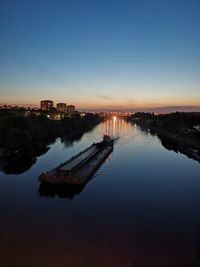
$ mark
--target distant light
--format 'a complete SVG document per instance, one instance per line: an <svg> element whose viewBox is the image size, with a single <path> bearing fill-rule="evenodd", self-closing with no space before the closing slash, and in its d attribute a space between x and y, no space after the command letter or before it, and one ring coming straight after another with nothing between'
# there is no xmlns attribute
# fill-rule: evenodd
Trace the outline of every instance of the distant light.
<svg viewBox="0 0 200 267"><path fill-rule="evenodd" d="M50 115L47 115L47 118L50 118Z"/></svg>
<svg viewBox="0 0 200 267"><path fill-rule="evenodd" d="M116 116L113 116L113 117L114 122L117 118Z"/></svg>

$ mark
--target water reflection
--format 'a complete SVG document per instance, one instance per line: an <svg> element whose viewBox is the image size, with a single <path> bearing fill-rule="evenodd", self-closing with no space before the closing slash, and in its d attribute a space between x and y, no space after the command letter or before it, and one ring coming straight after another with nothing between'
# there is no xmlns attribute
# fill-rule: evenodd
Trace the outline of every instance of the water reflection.
<svg viewBox="0 0 200 267"><path fill-rule="evenodd" d="M129 124L120 119L110 120L97 126L93 131L84 134L81 139L66 148L59 138L51 147L47 153L39 157L34 165L27 172L20 175L0 175L0 219L1 223L0 236L0 266L41 267L45 266L52 267L56 266L91 267L129 266L146 267L154 266L159 267L174 267L181 266L197 267L200 263L199 257L200 253L200 166L198 162L189 159L182 154L167 150L162 145L157 136L153 136L147 131L142 131L138 126ZM100 141L105 130L120 137L115 146L112 156L106 160L90 182L84 187L75 192L66 188L48 188L44 185L39 186L38 176L42 171L50 169L87 147L92 143Z"/></svg>
<svg viewBox="0 0 200 267"><path fill-rule="evenodd" d="M85 186L73 186L56 184L42 183L41 183L39 187L39 193L41 197L55 197L71 199L72 200L75 196L80 194L83 190Z"/></svg>
<svg viewBox="0 0 200 267"><path fill-rule="evenodd" d="M104 162L108 163L111 159L111 155L113 151L113 145L109 145L105 147L99 144L95 148L101 152L97 154L93 149L93 157L82 165L79 166L77 170L77 167L74 173L72 169L72 178L67 177L67 173L64 178L63 175L59 176L55 171L56 165L50 172L54 173L53 179L48 182L47 179L40 176L39 180L42 181L39 187L40 196L49 196L53 197L57 196L62 197L73 199L75 195L80 193L96 172L101 166ZM73 186L65 183L69 182L70 179L74 181L75 183ZM58 168L62 165L59 164ZM80 151L78 155L80 155ZM102 137L105 138L105 136ZM94 146L91 147L94 148ZM65 147L66 149L66 144ZM50 176L51 178L51 173Z"/></svg>
<svg viewBox="0 0 200 267"><path fill-rule="evenodd" d="M27 171L32 167L32 165L36 163L38 157L46 153L49 149L49 147L45 147L43 148L39 148L36 150L29 153L18 154L10 156L5 156L0 159L0 171L4 172L6 174L22 174Z"/></svg>
<svg viewBox="0 0 200 267"><path fill-rule="evenodd" d="M48 147L40 147L36 149L34 150L36 151L31 151L28 153L22 153L20 154L16 153L15 155L9 156L5 156L0 158L0 171L4 172L6 174L22 174L27 171L31 168L33 164L36 164L37 158L42 155L46 153L49 150L50 146L46 146ZM65 138L61 138L61 143L63 143L65 148L69 148L72 147L74 142L76 141L80 141L84 134L82 133L77 133Z"/></svg>
<svg viewBox="0 0 200 267"><path fill-rule="evenodd" d="M73 146L73 142L81 140L82 136L83 138L84 133L78 133L74 134L71 136L61 138L61 142L65 145L65 149L66 148Z"/></svg>
<svg viewBox="0 0 200 267"><path fill-rule="evenodd" d="M116 137L125 136L128 134L130 134L130 129L131 131L132 126L131 124L126 122L124 119L113 117L113 119L110 119L105 122L106 123L101 124L99 128L101 132L105 131L105 128L112 136Z"/></svg>
<svg viewBox="0 0 200 267"><path fill-rule="evenodd" d="M157 134L158 138L160 139L161 143L167 150L171 150L176 152L177 153L179 152L185 155L189 158L197 161L200 162L200 151L196 149L191 148L186 145L179 143L177 141L167 137L161 134Z"/></svg>
<svg viewBox="0 0 200 267"><path fill-rule="evenodd" d="M148 130L150 129L141 125L139 126L142 132L149 133L153 136L157 136L161 142L164 148L170 151L172 150L173 151L177 153L181 153L185 155L189 158L197 161L200 162L200 152L198 149L190 148L187 144L185 145L182 141L178 142L178 140L173 138L173 137L168 136L161 133L156 133L156 131L152 130Z"/></svg>

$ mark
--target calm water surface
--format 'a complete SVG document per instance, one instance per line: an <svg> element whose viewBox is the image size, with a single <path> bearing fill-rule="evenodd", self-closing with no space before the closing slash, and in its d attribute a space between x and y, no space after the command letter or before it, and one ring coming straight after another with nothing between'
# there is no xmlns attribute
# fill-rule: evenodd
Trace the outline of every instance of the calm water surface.
<svg viewBox="0 0 200 267"><path fill-rule="evenodd" d="M36 163L26 172L20 175L6 175L0 171L0 267L11 267L51 267L58 266L81 267L107 266L122 267L130 266L141 267L157 266L161 267L170 266L200 266L200 164L184 155L169 151L164 148L157 137L143 131L139 127L129 124L122 120L117 119L108 121L99 125L93 130L85 134L82 139L73 143L64 143L57 139L48 152L38 158ZM50 169L88 146L93 142L100 141L105 130L119 137L112 153L81 192L74 195L70 194L62 198L57 195L53 197L43 195L39 190L38 176L42 171Z"/></svg>

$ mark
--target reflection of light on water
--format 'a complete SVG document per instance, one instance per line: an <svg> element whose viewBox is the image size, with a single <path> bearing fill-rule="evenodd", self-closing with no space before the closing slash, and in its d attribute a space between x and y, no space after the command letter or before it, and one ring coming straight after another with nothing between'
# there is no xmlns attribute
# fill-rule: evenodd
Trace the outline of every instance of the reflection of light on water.
<svg viewBox="0 0 200 267"><path fill-rule="evenodd" d="M105 132L106 129L110 134L114 134L114 131L117 134L121 133L119 134L121 135L126 134L130 131L131 125L124 121L123 119L115 117L116 118L112 117L114 118L110 119L107 120L103 123L99 125L99 129L101 132L101 133Z"/></svg>
<svg viewBox="0 0 200 267"><path fill-rule="evenodd" d="M95 131L98 133L98 140L102 137L103 133L107 130L108 133L115 138L120 139L115 142L115 147L117 144L117 146L128 143L129 142L134 138L137 132L137 127L128 123L122 118L118 118L117 116L113 116L113 117L98 125Z"/></svg>
<svg viewBox="0 0 200 267"><path fill-rule="evenodd" d="M113 118L113 134L114 138L116 134L116 121L117 119L115 115Z"/></svg>

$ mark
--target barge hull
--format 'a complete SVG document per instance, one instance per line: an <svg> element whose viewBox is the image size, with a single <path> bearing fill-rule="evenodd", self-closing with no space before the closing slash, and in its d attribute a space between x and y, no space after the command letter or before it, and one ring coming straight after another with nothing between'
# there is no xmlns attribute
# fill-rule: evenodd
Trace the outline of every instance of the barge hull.
<svg viewBox="0 0 200 267"><path fill-rule="evenodd" d="M98 168L105 160L113 150L113 146L106 146L101 149L97 150L89 160L84 162L85 163L76 170L71 173L66 174L66 173L59 172L60 168L56 168L50 172L46 174L41 174L39 178L40 181L43 182L54 184L65 184L78 186L85 185Z"/></svg>

